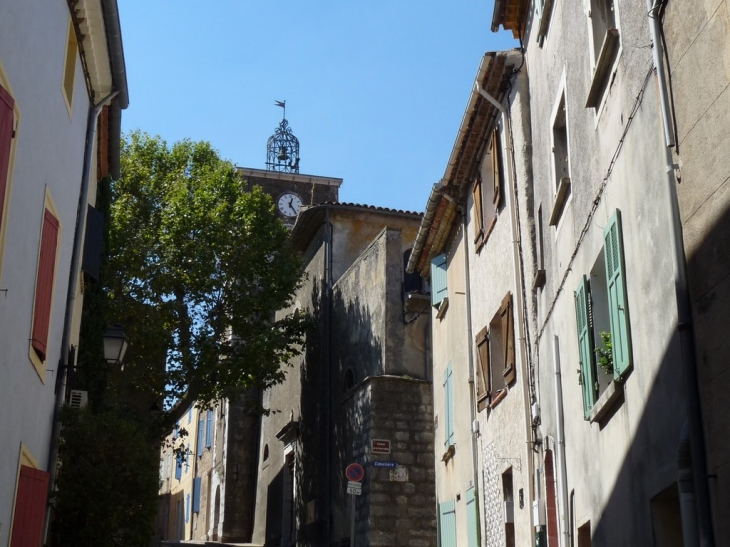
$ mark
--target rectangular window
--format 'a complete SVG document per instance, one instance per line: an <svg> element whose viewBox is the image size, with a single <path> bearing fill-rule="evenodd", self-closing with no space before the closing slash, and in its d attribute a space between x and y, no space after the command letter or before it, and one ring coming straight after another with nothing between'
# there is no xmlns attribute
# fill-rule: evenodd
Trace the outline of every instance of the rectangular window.
<svg viewBox="0 0 730 547"><path fill-rule="evenodd" d="M511 292L507 292L498 311L489 323L488 327L484 327L475 338L477 365L477 397L478 411L482 411L489 405L496 404L506 392L506 388L515 381L516 373L514 338L514 316Z"/></svg>
<svg viewBox="0 0 730 547"><path fill-rule="evenodd" d="M453 376L452 365L450 362L449 364L444 372L444 379L445 415L445 446L448 448L454 444L454 423Z"/></svg>
<svg viewBox="0 0 730 547"><path fill-rule="evenodd" d="M206 448L210 448L212 443L212 435L213 429L212 431L213 421L213 410L207 410L206 423L206 431L205 444Z"/></svg>
<svg viewBox="0 0 730 547"><path fill-rule="evenodd" d="M205 422L203 418L201 418L199 421L198 426L197 450L197 456L200 457L203 455L204 447Z"/></svg>
<svg viewBox="0 0 730 547"><path fill-rule="evenodd" d="M498 210L501 204L502 188L504 184L504 178L501 151L501 145L499 131L495 128L492 132L489 143L472 190L475 212L475 239L476 251L479 252L488 239L496 223Z"/></svg>
<svg viewBox="0 0 730 547"><path fill-rule="evenodd" d="M446 254L441 254L434 258L431 263L431 277L432 299L432 305L437 308L439 308L448 295L447 286L447 261Z"/></svg>
<svg viewBox="0 0 730 547"><path fill-rule="evenodd" d="M557 106L553 113L552 130L552 152L555 199L549 222L550 226L557 226L568 198L571 192L571 185L567 121L565 92L563 91L560 96Z"/></svg>
<svg viewBox="0 0 730 547"><path fill-rule="evenodd" d="M78 45L73 20L69 18L68 34L65 61L64 64L64 70L62 90L69 112L72 110L76 68L76 63L78 55Z"/></svg>
<svg viewBox="0 0 730 547"><path fill-rule="evenodd" d="M57 252L59 231L59 220L46 208L44 212L44 216L37 274L31 344L41 362L46 361L48 339L49 335Z"/></svg>
<svg viewBox="0 0 730 547"><path fill-rule="evenodd" d="M613 0L590 0L590 8L588 12L592 74L585 108L599 108L607 89L610 74L620 46L620 40L616 22L615 4Z"/></svg>
<svg viewBox="0 0 730 547"><path fill-rule="evenodd" d="M457 547L456 536L456 526L455 503L454 499L439 504L439 520L440 542L441 547Z"/></svg>
<svg viewBox="0 0 730 547"><path fill-rule="evenodd" d="M15 102L7 90L0 86L0 251L2 250L3 232L3 227L5 220L4 210L8 191L9 170L12 144L12 140L14 135L14 110Z"/></svg>

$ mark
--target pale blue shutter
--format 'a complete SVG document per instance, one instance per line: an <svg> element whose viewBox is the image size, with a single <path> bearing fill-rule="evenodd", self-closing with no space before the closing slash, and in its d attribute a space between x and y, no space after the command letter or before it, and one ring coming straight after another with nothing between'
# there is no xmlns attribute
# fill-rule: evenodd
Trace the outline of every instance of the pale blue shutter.
<svg viewBox="0 0 730 547"><path fill-rule="evenodd" d="M590 291L588 280L583 275L575 294L575 306L579 351L580 373L580 382L582 386L583 395L584 417L588 419L596 399L597 393L593 333L590 321L589 307Z"/></svg>
<svg viewBox="0 0 730 547"><path fill-rule="evenodd" d="M189 469L189 456L191 452L190 449L190 444L188 443L186 448L185 459L185 473L187 473Z"/></svg>
<svg viewBox="0 0 730 547"><path fill-rule="evenodd" d="M199 513L200 511L201 484L201 477L195 477L193 483L193 507L192 509L194 513Z"/></svg>
<svg viewBox="0 0 730 547"><path fill-rule="evenodd" d="M447 284L446 255L442 254L433 259L431 263L431 285L432 305L438 307L443 300L447 295Z"/></svg>
<svg viewBox="0 0 730 547"><path fill-rule="evenodd" d="M176 457L176 462L175 477L178 481L179 480L181 479L182 469L182 456L183 455L179 454Z"/></svg>
<svg viewBox="0 0 730 547"><path fill-rule="evenodd" d="M456 525L455 504L454 500L442 502L439 506L440 517L439 522L441 545L441 547L457 547L456 536Z"/></svg>
<svg viewBox="0 0 730 547"><path fill-rule="evenodd" d="M622 237L621 211L617 209L604 230L604 249L609 310L612 338L614 377L618 379L625 375L630 369L632 365L632 354L630 324L626 286L625 266Z"/></svg>
<svg viewBox="0 0 730 547"><path fill-rule="evenodd" d="M185 522L188 523L189 522L190 514L190 495L189 492L186 496L186 501L185 518Z"/></svg>
<svg viewBox="0 0 730 547"><path fill-rule="evenodd" d="M444 443L447 448L453 444L454 438L453 398L452 367L451 362L449 364L444 372L444 428L445 432Z"/></svg>
<svg viewBox="0 0 730 547"><path fill-rule="evenodd" d="M197 451L197 456L200 457L203 455L204 443L204 431L205 423L203 419L201 419L198 424L198 428Z"/></svg>
<svg viewBox="0 0 730 547"><path fill-rule="evenodd" d="M472 487L466 491L466 506L467 520L468 542L468 547L478 547L479 527L477 503L475 487Z"/></svg>
<svg viewBox="0 0 730 547"><path fill-rule="evenodd" d="M212 443L212 435L213 413L212 409L207 411L206 426L206 437L205 444L206 448L210 448Z"/></svg>

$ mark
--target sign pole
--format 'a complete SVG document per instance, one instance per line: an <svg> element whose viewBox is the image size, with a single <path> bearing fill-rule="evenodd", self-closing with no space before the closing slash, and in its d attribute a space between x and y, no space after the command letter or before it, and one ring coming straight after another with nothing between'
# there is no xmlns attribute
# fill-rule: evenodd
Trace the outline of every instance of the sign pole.
<svg viewBox="0 0 730 547"><path fill-rule="evenodd" d="M355 510L356 496L353 494L351 494L351 515L350 538L350 547L355 547L355 522L356 508Z"/></svg>

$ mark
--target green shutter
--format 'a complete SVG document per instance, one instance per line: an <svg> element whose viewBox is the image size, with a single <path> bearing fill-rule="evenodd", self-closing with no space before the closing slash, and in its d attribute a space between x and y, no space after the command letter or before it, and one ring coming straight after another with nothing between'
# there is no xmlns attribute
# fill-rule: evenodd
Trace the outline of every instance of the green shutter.
<svg viewBox="0 0 730 547"><path fill-rule="evenodd" d="M431 263L431 285L432 305L438 307L443 300L447 295L447 286L446 255L442 254L434 258Z"/></svg>
<svg viewBox="0 0 730 547"><path fill-rule="evenodd" d="M616 379L623 377L630 369L632 365L632 356L630 324L626 283L625 266L622 237L621 215L619 210L617 209L604 231L604 247L607 287L610 321L612 336L614 375Z"/></svg>
<svg viewBox="0 0 730 547"><path fill-rule="evenodd" d="M580 372L580 382L582 386L583 395L584 417L588 419L592 408L595 403L597 394L594 345L592 327L589 320L589 309L590 289L586 276L582 276L575 294L576 319L579 348Z"/></svg>
<svg viewBox="0 0 730 547"><path fill-rule="evenodd" d="M455 504L454 500L442 502L439 506L439 510L440 516L439 520L440 536L441 541L440 543L441 547L457 547L456 536L456 527Z"/></svg>
<svg viewBox="0 0 730 547"><path fill-rule="evenodd" d="M478 512L476 498L476 492L474 486L466 491L466 506L467 518L468 540L468 547L478 547L479 543L478 539L479 535L479 529Z"/></svg>
<svg viewBox="0 0 730 547"><path fill-rule="evenodd" d="M452 366L450 362L449 364L444 372L444 386L445 408L445 445L448 449L449 446L454 444L454 412L453 389Z"/></svg>

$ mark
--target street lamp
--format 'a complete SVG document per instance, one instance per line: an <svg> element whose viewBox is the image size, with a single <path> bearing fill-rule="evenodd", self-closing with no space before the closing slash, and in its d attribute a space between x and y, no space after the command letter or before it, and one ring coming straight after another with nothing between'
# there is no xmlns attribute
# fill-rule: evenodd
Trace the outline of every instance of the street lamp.
<svg viewBox="0 0 730 547"><path fill-rule="evenodd" d="M121 364L128 346L128 341L121 325L117 324L107 327L107 329L103 336L104 354L105 361L109 364Z"/></svg>

